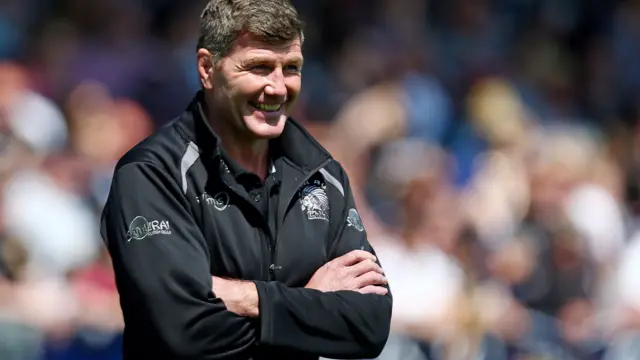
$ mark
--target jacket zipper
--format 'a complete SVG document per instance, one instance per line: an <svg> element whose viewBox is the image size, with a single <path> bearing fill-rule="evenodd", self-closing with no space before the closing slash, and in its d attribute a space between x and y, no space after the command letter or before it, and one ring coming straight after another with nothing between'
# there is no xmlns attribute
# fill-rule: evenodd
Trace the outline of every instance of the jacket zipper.
<svg viewBox="0 0 640 360"><path fill-rule="evenodd" d="M275 278L275 272L281 269L281 266L276 265L277 254L279 242L279 230L276 236L275 243L272 248L271 244L268 245L271 255L271 263L269 267L269 280L274 282ZM321 169L332 161L328 159L317 167L307 173L295 186L297 190L302 184L308 180ZM297 192L293 192L291 196L286 200L287 208L296 193ZM282 222L283 222L287 215L283 215ZM273 239L273 235L271 233L269 238ZM281 228L282 224L278 224L278 228Z"/></svg>
<svg viewBox="0 0 640 360"><path fill-rule="evenodd" d="M280 267L275 266L274 247L275 247L274 240L274 236L272 233L268 219L265 222L265 233L264 235L267 245L268 252L266 261L270 264L268 270L268 280L271 281L275 280L275 271L279 269Z"/></svg>
<svg viewBox="0 0 640 360"><path fill-rule="evenodd" d="M268 253L265 257L266 262L270 264L268 271L268 280L273 282L274 278L274 271L278 269L273 265L274 263L274 258L271 254L273 253L274 243L274 237L271 231L268 219L263 218L262 214L258 214L260 219L263 221L263 225L264 231L262 235L263 241L265 241L267 246Z"/></svg>
<svg viewBox="0 0 640 360"><path fill-rule="evenodd" d="M280 267L274 266L274 257L269 254L273 253L274 244L273 241L274 238L269 225L268 221L262 219L262 214L257 213L257 216L263 220L263 228L264 230L261 236L262 241L266 242L268 253L264 258L265 262L270 264L268 271L268 280L273 282L274 278L274 271L279 269ZM258 211L253 209L251 210Z"/></svg>
<svg viewBox="0 0 640 360"><path fill-rule="evenodd" d="M264 220L262 215L254 208L253 204L248 204L252 211L256 211L258 216L264 223L264 232L261 237L262 237L261 241L265 241L267 245L268 252L272 254L273 246L273 236L270 229L269 225L268 220ZM268 280L272 281L274 276L273 273L277 268L273 265L274 261L274 257L267 254L264 258L265 262L270 264L268 271ZM223 181L222 182L227 189L229 191L246 203L250 201L241 195L231 186L227 182Z"/></svg>
<svg viewBox="0 0 640 360"><path fill-rule="evenodd" d="M267 241L267 246L269 254L267 255L267 259L266 259L270 264L268 270L268 280L271 281L275 280L275 270L279 270L280 266L275 266L274 262L275 260L274 252L273 237L272 235L267 235L269 236L265 236Z"/></svg>

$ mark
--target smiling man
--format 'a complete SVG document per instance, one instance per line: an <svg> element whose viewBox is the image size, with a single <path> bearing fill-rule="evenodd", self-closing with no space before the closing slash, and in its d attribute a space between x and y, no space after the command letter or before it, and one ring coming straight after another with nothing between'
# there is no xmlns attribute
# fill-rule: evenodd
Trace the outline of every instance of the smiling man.
<svg viewBox="0 0 640 360"><path fill-rule="evenodd" d="M124 359L272 359L373 358L381 352L389 333L392 301L387 282L356 209L345 170L298 124L288 116L301 88L303 32L296 10L285 0L211 0L202 13L197 65L202 87L182 115L129 151L117 164L110 194L103 213L101 230L113 261L125 322Z"/></svg>

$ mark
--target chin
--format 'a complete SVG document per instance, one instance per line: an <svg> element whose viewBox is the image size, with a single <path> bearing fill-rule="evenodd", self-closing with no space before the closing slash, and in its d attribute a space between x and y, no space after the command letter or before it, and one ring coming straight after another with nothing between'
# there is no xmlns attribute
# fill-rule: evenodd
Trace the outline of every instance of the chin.
<svg viewBox="0 0 640 360"><path fill-rule="evenodd" d="M276 118L271 119L260 116L251 115L244 118L245 125L248 131L258 138L269 139L277 137L281 135L287 120L287 116L285 114L281 114Z"/></svg>

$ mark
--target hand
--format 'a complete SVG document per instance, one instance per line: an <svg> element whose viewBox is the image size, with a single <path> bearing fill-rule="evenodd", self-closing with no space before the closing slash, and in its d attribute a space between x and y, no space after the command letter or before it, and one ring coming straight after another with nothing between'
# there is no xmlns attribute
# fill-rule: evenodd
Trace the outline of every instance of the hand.
<svg viewBox="0 0 640 360"><path fill-rule="evenodd" d="M369 293L381 295L385 295L389 291L384 287L379 285L387 285L387 280L383 274L383 270L376 262L376 257L372 254L368 252L360 250L354 250L327 263L317 270L305 287L318 290L325 292L345 290L356 291L365 294Z"/></svg>
<svg viewBox="0 0 640 360"><path fill-rule="evenodd" d="M216 277L212 277L212 290L215 296L223 301L228 310L238 315L246 317L258 317L259 313L259 302L257 290L255 284L250 281L233 280Z"/></svg>

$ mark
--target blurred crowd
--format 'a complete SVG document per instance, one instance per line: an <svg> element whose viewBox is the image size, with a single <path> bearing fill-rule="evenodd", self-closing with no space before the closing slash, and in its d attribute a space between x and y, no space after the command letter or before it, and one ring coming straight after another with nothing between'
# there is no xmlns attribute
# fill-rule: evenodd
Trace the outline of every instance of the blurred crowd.
<svg viewBox="0 0 640 360"><path fill-rule="evenodd" d="M388 275L394 298L392 334L380 360L640 359L640 65L640 0L293 0L306 22L302 97L295 114L347 169L366 230ZM199 87L195 64L198 17L205 0L0 0L0 360L119 360L123 324L110 263L99 236L98 219L109 189L114 164L124 151L180 113Z"/></svg>

